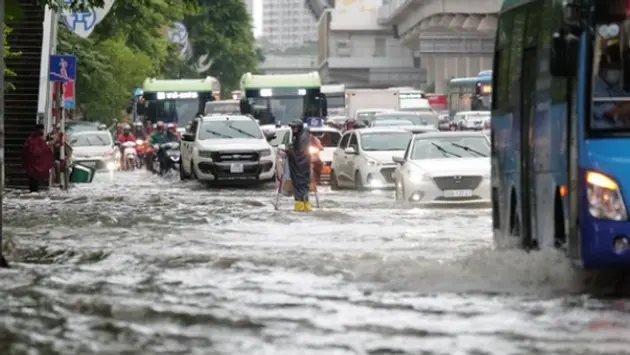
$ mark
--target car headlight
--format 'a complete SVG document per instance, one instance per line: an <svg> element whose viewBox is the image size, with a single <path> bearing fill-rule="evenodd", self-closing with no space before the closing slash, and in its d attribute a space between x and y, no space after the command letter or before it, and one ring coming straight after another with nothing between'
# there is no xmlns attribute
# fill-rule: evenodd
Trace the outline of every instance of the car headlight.
<svg viewBox="0 0 630 355"><path fill-rule="evenodd" d="M413 183L427 182L432 180L432 176L430 174L423 170L418 168L412 168L409 173L409 180Z"/></svg>
<svg viewBox="0 0 630 355"><path fill-rule="evenodd" d="M369 167L378 167L382 165L382 163L377 161L376 160L367 158L366 160Z"/></svg>
<svg viewBox="0 0 630 355"><path fill-rule="evenodd" d="M272 153L273 152L269 149L265 150L259 151L259 154L261 158L264 157L270 156Z"/></svg>
<svg viewBox="0 0 630 355"><path fill-rule="evenodd" d="M212 158L212 152L210 151L199 151L198 153L199 157L206 158Z"/></svg>
<svg viewBox="0 0 630 355"><path fill-rule="evenodd" d="M137 145L142 145L144 143L143 140L139 139L137 139L136 142Z"/></svg>
<svg viewBox="0 0 630 355"><path fill-rule="evenodd" d="M628 218L624 202L618 185L613 179L595 171L587 171L586 176L587 197L589 208L589 213L595 218L620 221Z"/></svg>
<svg viewBox="0 0 630 355"><path fill-rule="evenodd" d="M312 155L318 154L319 153L319 149L318 148L313 146L309 146L309 153Z"/></svg>

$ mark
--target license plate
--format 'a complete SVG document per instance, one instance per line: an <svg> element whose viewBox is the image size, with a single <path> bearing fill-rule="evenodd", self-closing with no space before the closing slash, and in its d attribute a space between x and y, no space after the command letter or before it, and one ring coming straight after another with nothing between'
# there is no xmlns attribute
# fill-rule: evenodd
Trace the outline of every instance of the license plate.
<svg viewBox="0 0 630 355"><path fill-rule="evenodd" d="M230 171L232 173L242 173L244 172L244 168L243 164L235 163L233 164L231 164Z"/></svg>
<svg viewBox="0 0 630 355"><path fill-rule="evenodd" d="M444 193L444 197L469 197L473 195L473 191L471 190L445 190Z"/></svg>

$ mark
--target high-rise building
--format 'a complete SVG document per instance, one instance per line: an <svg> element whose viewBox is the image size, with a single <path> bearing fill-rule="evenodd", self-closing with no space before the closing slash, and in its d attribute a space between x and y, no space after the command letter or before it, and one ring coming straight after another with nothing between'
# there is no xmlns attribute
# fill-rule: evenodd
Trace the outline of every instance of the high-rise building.
<svg viewBox="0 0 630 355"><path fill-rule="evenodd" d="M311 11L307 7L304 0L257 0L264 1L263 12L263 23L262 34L265 40L270 44L279 49L285 49L293 47L300 47L308 42L317 42L317 23Z"/></svg>
<svg viewBox="0 0 630 355"><path fill-rule="evenodd" d="M247 8L250 18L252 18L252 24L253 22L254 4L254 2L256 0L245 0L245 4ZM257 1L261 1L263 0L259 0Z"/></svg>

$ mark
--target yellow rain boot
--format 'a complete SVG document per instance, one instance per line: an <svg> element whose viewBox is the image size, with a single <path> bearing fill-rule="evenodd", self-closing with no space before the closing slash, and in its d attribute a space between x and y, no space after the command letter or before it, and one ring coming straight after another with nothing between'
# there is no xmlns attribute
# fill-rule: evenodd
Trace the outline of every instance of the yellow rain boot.
<svg viewBox="0 0 630 355"><path fill-rule="evenodd" d="M308 211L308 212L312 211L312 206L310 202L309 201L305 201L307 202L304 202L304 211Z"/></svg>
<svg viewBox="0 0 630 355"><path fill-rule="evenodd" d="M305 211L305 205L303 201L295 201L294 204L294 211L298 212L302 212Z"/></svg>

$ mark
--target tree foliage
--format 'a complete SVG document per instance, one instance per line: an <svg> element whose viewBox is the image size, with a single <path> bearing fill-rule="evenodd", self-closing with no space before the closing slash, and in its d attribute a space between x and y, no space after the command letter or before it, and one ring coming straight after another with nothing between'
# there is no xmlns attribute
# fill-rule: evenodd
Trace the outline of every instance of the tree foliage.
<svg viewBox="0 0 630 355"><path fill-rule="evenodd" d="M244 1L232 0L198 0L200 9L197 13L186 15L184 23L188 29L194 53L193 61L197 61L202 56L207 54L212 61L212 66L203 75L214 76L221 82L224 96L228 94L230 90L238 89L242 73L255 71L260 63L264 58L261 51L256 48L253 32L253 26L245 5Z"/></svg>
<svg viewBox="0 0 630 355"><path fill-rule="evenodd" d="M59 30L57 53L77 56L77 80L75 89L76 101L84 118L103 121L121 117L130 100L133 89L140 86L146 77L162 77L169 78L213 76L217 77L226 91L238 87L241 75L245 72L255 70L263 58L262 53L256 49L252 31L252 25L243 0L117 0L105 19L99 23L88 39L82 39L60 25ZM175 21L181 21L187 26L195 55L187 62L179 56L179 48L167 41L166 30ZM19 19L21 15L19 0L6 0L6 15ZM195 72L194 65L204 53L213 61L211 67L203 73ZM86 6L98 6L103 4L103 0L74 0L71 7L76 10ZM64 0L39 0L40 4L59 8L64 5ZM4 56L12 55L5 41Z"/></svg>

